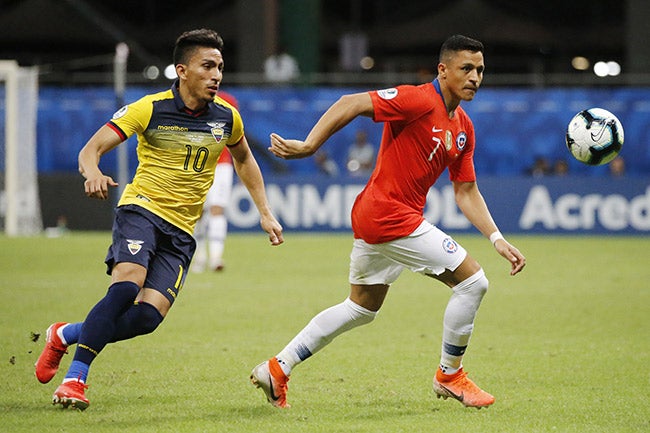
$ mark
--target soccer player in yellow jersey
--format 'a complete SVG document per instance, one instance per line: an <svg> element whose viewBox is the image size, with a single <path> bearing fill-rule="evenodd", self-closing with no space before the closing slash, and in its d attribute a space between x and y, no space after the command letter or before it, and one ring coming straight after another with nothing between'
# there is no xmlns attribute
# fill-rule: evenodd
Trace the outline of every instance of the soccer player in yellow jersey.
<svg viewBox="0 0 650 433"><path fill-rule="evenodd" d="M223 75L222 38L213 30L201 29L183 33L176 41L173 58L178 78L170 90L146 96L122 108L93 135L79 154L79 169L83 177L86 196L106 200L109 188L118 184L98 168L100 157L134 134L138 137L137 153L139 164L132 182L126 186L116 209L113 227L113 240L105 260L112 281L106 295L90 311L83 323L56 322L47 329L46 345L34 367L39 382L46 383L53 378L69 345L77 343L74 358L62 383L53 394L53 403L83 410L90 404L85 394L87 376L90 365L106 344L150 333L161 323L182 288L196 245L192 234L214 176L215 167L222 151L230 152L238 175L250 193L261 217L261 228L268 233L272 246L283 243L282 228L273 215L267 201L262 174L245 138L242 120L237 110L217 95Z"/></svg>

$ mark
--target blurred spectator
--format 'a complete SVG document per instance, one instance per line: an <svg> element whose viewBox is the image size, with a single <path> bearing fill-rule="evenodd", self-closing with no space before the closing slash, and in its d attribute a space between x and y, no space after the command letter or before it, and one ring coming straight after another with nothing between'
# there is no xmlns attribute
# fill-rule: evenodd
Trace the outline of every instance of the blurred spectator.
<svg viewBox="0 0 650 433"><path fill-rule="evenodd" d="M625 175L625 161L620 155L613 160L609 164L609 172L612 177L619 177Z"/></svg>
<svg viewBox="0 0 650 433"><path fill-rule="evenodd" d="M553 174L557 176L563 176L567 175L569 171L569 167L568 163L564 160L563 159L559 159L555 161L553 168Z"/></svg>
<svg viewBox="0 0 650 433"><path fill-rule="evenodd" d="M287 53L284 47L280 47L278 51L267 58L264 63L264 72L266 80L273 83L285 83L293 81L299 78L300 72L298 62L291 55Z"/></svg>
<svg viewBox="0 0 650 433"><path fill-rule="evenodd" d="M319 169L319 173L332 177L338 176L339 172L339 168L335 161L329 157L329 154L324 150L319 150L315 156L315 160L317 165Z"/></svg>
<svg viewBox="0 0 650 433"><path fill-rule="evenodd" d="M535 160L533 164L527 171L528 174L534 177L540 177L545 176L551 173L551 168L549 163L547 159L542 156L538 156Z"/></svg>
<svg viewBox="0 0 650 433"><path fill-rule="evenodd" d="M367 134L364 130L357 130L355 137L355 140L350 146L348 153L346 166L349 173L356 176L365 176L370 174L374 166L375 152L374 146L368 141Z"/></svg>

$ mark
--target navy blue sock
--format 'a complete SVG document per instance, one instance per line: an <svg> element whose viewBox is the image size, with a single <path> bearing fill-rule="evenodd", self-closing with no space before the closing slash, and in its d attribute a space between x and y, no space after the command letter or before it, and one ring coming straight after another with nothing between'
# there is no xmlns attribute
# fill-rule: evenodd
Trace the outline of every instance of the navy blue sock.
<svg viewBox="0 0 650 433"><path fill-rule="evenodd" d="M90 365L94 359L105 346L105 345L111 341L115 333L117 321L120 316L131 307L140 289L138 285L132 282L125 281L112 284L104 298L99 301L88 314L82 326L77 345L74 357L74 361L79 361L85 364Z"/></svg>
<svg viewBox="0 0 650 433"><path fill-rule="evenodd" d="M149 334L154 331L163 320L163 317L155 307L148 303L140 302L131 306L118 320L116 324L115 333L110 342L114 342L129 339L141 335Z"/></svg>
<svg viewBox="0 0 650 433"><path fill-rule="evenodd" d="M164 319L158 310L150 304L141 302L132 305L118 319L115 325L115 332L113 337L110 342L114 342L128 339L153 332ZM90 365L76 359L72 361L64 380L72 379L81 381L85 383L87 378ZM81 324L72 324L79 328Z"/></svg>

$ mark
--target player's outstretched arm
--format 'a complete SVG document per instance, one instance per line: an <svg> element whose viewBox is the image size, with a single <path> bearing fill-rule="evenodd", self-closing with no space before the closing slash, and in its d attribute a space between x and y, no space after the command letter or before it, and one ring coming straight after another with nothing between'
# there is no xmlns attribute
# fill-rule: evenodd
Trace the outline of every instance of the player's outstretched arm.
<svg viewBox="0 0 650 433"><path fill-rule="evenodd" d="M369 93L358 93L343 96L338 100L328 109L314 126L304 141L284 138L275 133L271 133L271 145L268 149L276 156L285 159L292 159L309 157L315 153L332 135L345 126L358 116L363 116L372 117L374 113L371 97Z"/></svg>

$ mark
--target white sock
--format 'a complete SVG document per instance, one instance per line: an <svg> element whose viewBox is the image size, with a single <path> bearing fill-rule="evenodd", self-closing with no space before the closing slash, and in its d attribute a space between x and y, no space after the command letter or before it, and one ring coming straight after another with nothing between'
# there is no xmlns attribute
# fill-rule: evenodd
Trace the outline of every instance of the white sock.
<svg viewBox="0 0 650 433"><path fill-rule="evenodd" d="M203 272L204 269L207 262L207 249L206 240L196 238L196 248L194 256L192 260L191 266L191 270L197 272Z"/></svg>
<svg viewBox="0 0 650 433"><path fill-rule="evenodd" d="M227 219L225 215L210 215L209 218L208 239L209 257L210 267L213 269L222 264L222 257L225 245L225 241L227 233Z"/></svg>
<svg viewBox="0 0 650 433"><path fill-rule="evenodd" d="M452 288L453 292L445 311L443 323L443 339L440 366L443 373L452 374L458 371L462 365L462 359L470 339L474 324L474 320L482 299L487 291L489 283L482 269L476 273Z"/></svg>
<svg viewBox="0 0 650 433"><path fill-rule="evenodd" d="M204 214L195 226L194 236L196 243L196 248L191 265L191 270L195 272L203 272L207 262L207 230L207 218Z"/></svg>
<svg viewBox="0 0 650 433"><path fill-rule="evenodd" d="M377 313L360 306L348 299L321 312L314 317L276 357L286 375L290 374L293 367L311 356L331 342L338 335L359 326L369 323L374 319Z"/></svg>

